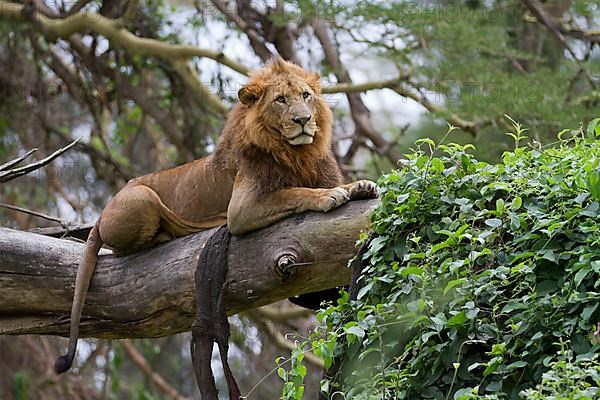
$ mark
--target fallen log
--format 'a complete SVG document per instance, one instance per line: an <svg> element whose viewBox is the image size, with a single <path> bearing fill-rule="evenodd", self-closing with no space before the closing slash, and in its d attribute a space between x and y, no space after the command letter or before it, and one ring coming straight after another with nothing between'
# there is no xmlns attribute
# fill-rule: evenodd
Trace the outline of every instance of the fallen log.
<svg viewBox="0 0 600 400"><path fill-rule="evenodd" d="M370 213L377 200L351 202L327 214L311 212L293 216L261 230L231 239L228 256L229 268L225 298L227 313L231 315L300 294L348 284L351 276L347 263L357 251L355 245L360 233L368 228ZM195 312L194 273L200 252L213 229L177 239L129 256L116 258L107 251L102 251L87 297L81 321L81 337L126 338L159 337L189 331ZM0 228L0 334L16 335L29 334L68 335L68 322L78 261L83 249L82 243L4 228Z"/></svg>

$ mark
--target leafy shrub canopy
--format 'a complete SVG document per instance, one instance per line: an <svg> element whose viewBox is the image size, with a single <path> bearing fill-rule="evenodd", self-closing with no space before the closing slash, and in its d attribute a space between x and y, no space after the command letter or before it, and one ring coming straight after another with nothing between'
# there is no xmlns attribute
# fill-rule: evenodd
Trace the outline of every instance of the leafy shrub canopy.
<svg viewBox="0 0 600 400"><path fill-rule="evenodd" d="M382 177L379 182L382 191L381 204L374 214L372 228L377 236L369 244L366 269L359 281L361 287L356 301L348 301L347 295L318 315L327 336L314 336L310 346L329 365L338 356L342 360L336 386L326 379L321 387L331 395L338 389L348 399L450 399L535 397L535 389L542 381L542 376L556 360L557 351L567 346L577 360L591 359L598 350L595 333L600 314L598 306L600 279L600 143L577 132L562 132L571 139L560 138L555 147L519 148L504 154L501 163L494 165L476 161L469 153L473 146L437 145L428 139L419 141L419 148L407 157L401 169ZM581 378L587 393L597 393L598 380ZM521 139L518 125L515 143Z"/></svg>

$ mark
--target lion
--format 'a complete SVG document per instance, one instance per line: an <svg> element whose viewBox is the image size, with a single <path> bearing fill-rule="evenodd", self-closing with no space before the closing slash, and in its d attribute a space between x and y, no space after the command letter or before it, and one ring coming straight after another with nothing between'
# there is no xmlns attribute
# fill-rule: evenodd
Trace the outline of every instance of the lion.
<svg viewBox="0 0 600 400"><path fill-rule="evenodd" d="M251 74L248 83L238 91L239 101L231 110L214 153L208 156L174 168L132 179L109 201L90 232L77 273L71 314L68 352L56 360L55 369L58 374L70 369L75 355L84 300L95 268L100 248L105 244L118 256L142 250L168 240L225 224L233 235L240 235L265 227L290 215L310 211L327 212L351 200L378 197L378 188L373 182L364 180L342 185L342 176L331 147L332 113L321 96L320 76L282 59L275 59L261 69Z"/></svg>

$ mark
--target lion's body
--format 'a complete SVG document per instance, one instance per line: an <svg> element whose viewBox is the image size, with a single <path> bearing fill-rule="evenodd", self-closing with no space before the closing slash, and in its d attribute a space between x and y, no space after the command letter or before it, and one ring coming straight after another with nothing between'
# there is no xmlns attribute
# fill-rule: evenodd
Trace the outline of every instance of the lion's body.
<svg viewBox="0 0 600 400"><path fill-rule="evenodd" d="M95 267L98 252L103 243L111 247L117 255L138 251L174 237L182 236L227 223L232 234L241 234L267 226L292 214L310 210L327 212L351 199L375 197L377 193L376 186L367 180L343 185L341 172L331 149L331 131L332 115L320 95L319 75L309 73L292 64L278 60L253 74L249 82L240 92L241 102L232 109L216 149L212 155L174 168L133 179L108 203L90 234L77 275L71 319L71 330L68 354L58 359L55 367L58 372L63 372L70 368L75 353L80 317L84 299Z"/></svg>

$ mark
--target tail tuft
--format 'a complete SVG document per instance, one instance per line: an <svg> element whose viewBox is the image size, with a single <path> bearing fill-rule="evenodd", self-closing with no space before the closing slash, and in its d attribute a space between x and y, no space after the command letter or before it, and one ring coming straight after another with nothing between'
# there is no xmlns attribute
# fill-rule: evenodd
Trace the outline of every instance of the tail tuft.
<svg viewBox="0 0 600 400"><path fill-rule="evenodd" d="M68 354L64 355L57 358L54 365L54 369L57 374L61 374L67 371L71 368L73 360Z"/></svg>

